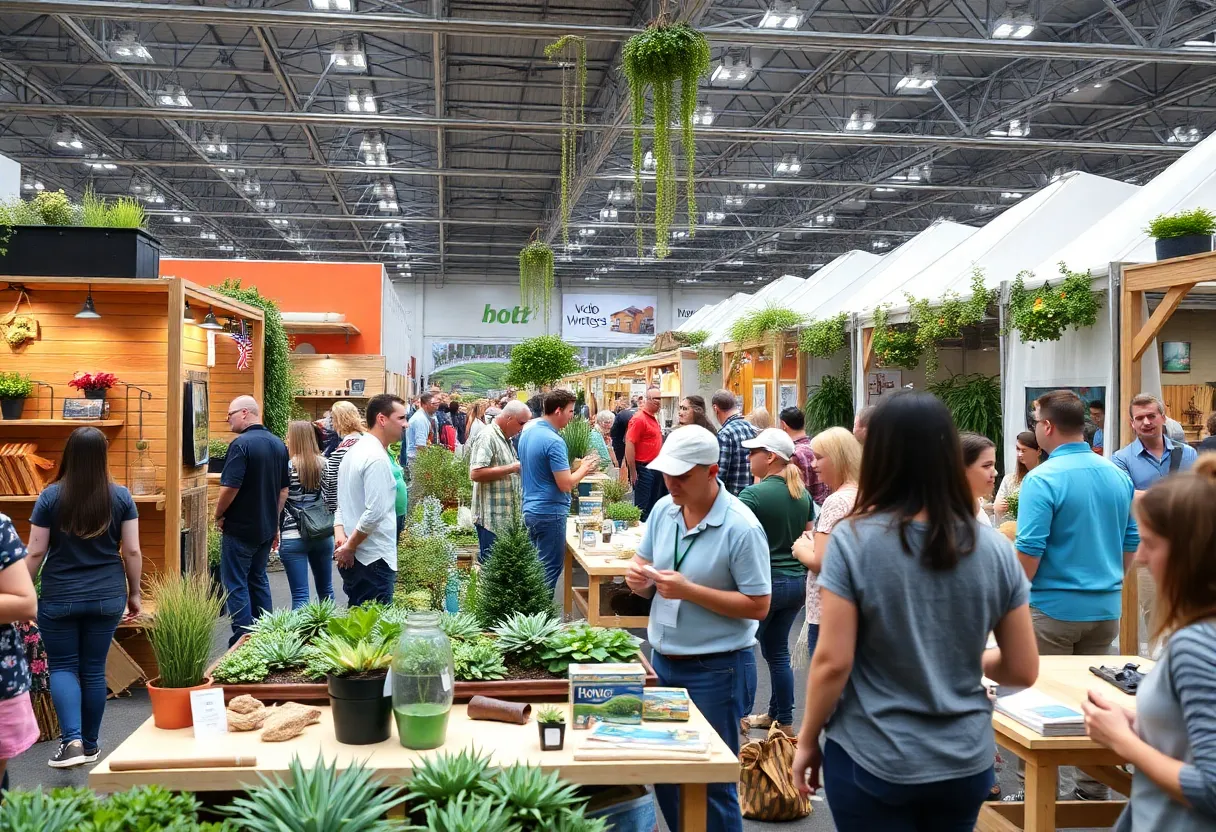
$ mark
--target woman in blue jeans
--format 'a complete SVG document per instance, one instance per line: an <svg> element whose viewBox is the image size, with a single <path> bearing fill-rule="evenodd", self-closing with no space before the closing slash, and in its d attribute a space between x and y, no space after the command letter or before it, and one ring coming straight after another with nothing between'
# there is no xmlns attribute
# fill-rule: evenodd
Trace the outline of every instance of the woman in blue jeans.
<svg viewBox="0 0 1216 832"><path fill-rule="evenodd" d="M280 557L288 580L293 610L309 603L308 575L311 568L318 599L333 599L332 576L334 547L332 534L316 538L305 538L300 531L299 518L302 511L322 504L322 472L326 463L320 452L311 423L304 421L294 421L289 424L286 444L288 449L290 481L287 501L280 517Z"/></svg>
<svg viewBox="0 0 1216 832"><path fill-rule="evenodd" d="M61 769L95 761L100 753L98 739L106 701L105 663L113 636L124 613L133 618L141 612L140 583L142 564L136 507L128 490L109 481L106 437L95 427L80 427L67 438L56 480L42 491L32 511L27 564L32 577L42 571L38 621L49 660L51 693L62 731L61 743L48 765Z"/></svg>
<svg viewBox="0 0 1216 832"><path fill-rule="evenodd" d="M746 736L751 728L767 729L774 725L793 737L794 680L789 647L789 637L793 624L805 602L807 570L793 555L793 544L810 526L813 516L813 504L799 468L792 460L796 449L792 440L782 429L768 428L741 445L748 450L751 473L757 482L741 491L739 498L761 522L768 543L772 588L769 612L760 624L756 637L769 668L772 687L767 711L743 718L740 731Z"/></svg>

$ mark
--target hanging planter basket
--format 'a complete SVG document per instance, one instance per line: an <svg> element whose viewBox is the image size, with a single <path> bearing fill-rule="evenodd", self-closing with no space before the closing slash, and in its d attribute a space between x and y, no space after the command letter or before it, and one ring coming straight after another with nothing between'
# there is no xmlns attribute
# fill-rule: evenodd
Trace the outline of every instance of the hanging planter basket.
<svg viewBox="0 0 1216 832"><path fill-rule="evenodd" d="M678 121L685 158L686 197L689 237L695 236L696 227L695 172L695 139L693 118L697 105L698 79L710 70L710 48L704 35L684 23L668 23L665 8L646 30L630 38L622 49L624 70L630 86L633 139L632 163L633 167L635 211L638 215L637 244L639 258L643 256L644 236L640 216L643 197L643 129L646 90L652 91L653 125L652 151L655 164L655 256L662 260L669 252L669 228L674 219L676 204L676 177L672 154L670 131L673 121ZM675 81L681 82L679 100L675 98Z"/></svg>
<svg viewBox="0 0 1216 832"><path fill-rule="evenodd" d="M543 319L545 331L548 332L555 269L553 251L548 245L538 239L539 231L533 234L533 240L520 252L519 259L521 303L526 307L532 308Z"/></svg>

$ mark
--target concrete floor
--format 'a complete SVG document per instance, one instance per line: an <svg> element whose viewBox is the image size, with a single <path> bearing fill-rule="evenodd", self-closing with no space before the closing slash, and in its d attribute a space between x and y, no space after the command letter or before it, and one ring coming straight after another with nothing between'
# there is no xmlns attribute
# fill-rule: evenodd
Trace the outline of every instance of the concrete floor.
<svg viewBox="0 0 1216 832"><path fill-rule="evenodd" d="M49 742L38 744L8 764L13 787L33 787L86 786L89 765L67 770L51 769L45 762L55 751L55 743ZM101 742L103 754L113 749L149 717L150 709L145 690L138 688L129 695L109 701L102 727ZM820 795L813 798L813 810L809 817L800 821L780 825L782 829L797 830L801 832L832 832L836 830L826 800ZM269 575L275 608L289 606L290 600L286 579L282 571ZM761 706L753 710L763 710L770 693L769 679L766 666L757 649L758 685L756 701ZM226 649L230 629L225 618L217 625L213 652L217 656ZM804 703L805 685L800 682L796 687L796 724L801 722ZM1017 788L1012 772L1013 764L1008 764L1002 778L1003 787L1008 794ZM770 828L766 823L744 820L744 829L753 832ZM791 642L796 641L801 625L801 618L792 629ZM337 593L341 598L341 581L335 569L334 582ZM798 671L795 676L802 679L805 671ZM666 829L660 818L660 829Z"/></svg>

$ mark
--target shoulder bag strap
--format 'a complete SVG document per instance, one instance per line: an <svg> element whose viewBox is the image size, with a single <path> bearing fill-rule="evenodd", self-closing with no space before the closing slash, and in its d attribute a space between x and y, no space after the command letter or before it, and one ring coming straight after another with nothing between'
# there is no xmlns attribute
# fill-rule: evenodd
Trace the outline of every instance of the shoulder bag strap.
<svg viewBox="0 0 1216 832"><path fill-rule="evenodd" d="M1180 467L1183 453L1183 448L1179 445L1175 444L1170 453L1169 473L1174 473L1178 471Z"/></svg>

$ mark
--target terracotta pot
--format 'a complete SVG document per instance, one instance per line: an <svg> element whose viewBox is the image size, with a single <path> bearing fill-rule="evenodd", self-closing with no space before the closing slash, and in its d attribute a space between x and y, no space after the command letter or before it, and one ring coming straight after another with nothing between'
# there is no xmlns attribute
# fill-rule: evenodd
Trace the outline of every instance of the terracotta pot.
<svg viewBox="0 0 1216 832"><path fill-rule="evenodd" d="M213 680L209 675L202 684L187 688L162 688L155 685L159 677L146 683L151 703L154 723L157 728L166 729L177 729L192 727L192 718L190 698L190 691L212 688Z"/></svg>

